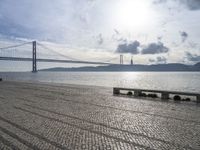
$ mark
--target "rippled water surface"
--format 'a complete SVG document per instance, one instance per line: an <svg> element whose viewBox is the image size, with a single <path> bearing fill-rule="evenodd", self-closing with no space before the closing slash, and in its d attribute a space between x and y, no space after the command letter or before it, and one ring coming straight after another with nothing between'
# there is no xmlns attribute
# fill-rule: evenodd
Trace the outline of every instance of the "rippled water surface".
<svg viewBox="0 0 200 150"><path fill-rule="evenodd" d="M140 88L151 89L174 90L183 91L200 92L200 73L196 72L40 72L36 73L22 72L18 73L17 72L13 73L0 73L0 77L9 80L32 81L62 83L76 84L91 85L104 86L111 87L116 86L123 87Z"/></svg>

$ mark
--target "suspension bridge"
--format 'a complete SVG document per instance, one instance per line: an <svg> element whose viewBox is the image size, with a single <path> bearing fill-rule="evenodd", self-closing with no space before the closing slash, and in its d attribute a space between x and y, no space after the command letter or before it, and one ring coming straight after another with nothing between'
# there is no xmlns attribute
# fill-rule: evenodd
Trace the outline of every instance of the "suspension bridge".
<svg viewBox="0 0 200 150"><path fill-rule="evenodd" d="M32 42L26 42L21 44L10 46L0 48L0 61L22 61L26 62L27 61L31 61L32 63L32 72L34 73L38 71L37 68L37 62L44 62L61 63L69 63L86 64L105 65L110 65L115 63L113 63L108 62L111 60L105 61L107 62L89 61L75 59L59 53L54 50L49 48L43 44L35 41L30 41ZM29 53L29 57L25 56L17 56L18 51L15 49L26 45L30 45L32 46L28 48L27 47L25 52L24 50L24 53ZM49 53L52 52L56 53L63 58L63 59L52 57L54 58L45 58L47 53ZM44 57L39 57L38 54L38 47L41 47L46 50L46 54L42 52L42 56ZM30 50L27 51L27 49L32 49ZM31 53L32 56L30 56Z"/></svg>

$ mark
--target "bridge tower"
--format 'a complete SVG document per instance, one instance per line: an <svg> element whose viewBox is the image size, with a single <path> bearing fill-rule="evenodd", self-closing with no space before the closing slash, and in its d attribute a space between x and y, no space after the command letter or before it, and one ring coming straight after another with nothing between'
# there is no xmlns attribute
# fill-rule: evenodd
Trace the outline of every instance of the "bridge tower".
<svg viewBox="0 0 200 150"><path fill-rule="evenodd" d="M123 62L123 55L120 55L120 63L122 66Z"/></svg>
<svg viewBox="0 0 200 150"><path fill-rule="evenodd" d="M130 65L133 65L133 56L131 56L131 61Z"/></svg>
<svg viewBox="0 0 200 150"><path fill-rule="evenodd" d="M35 73L37 72L37 65L36 52L36 41L33 41L32 44L32 50L33 48L32 55L32 72Z"/></svg>

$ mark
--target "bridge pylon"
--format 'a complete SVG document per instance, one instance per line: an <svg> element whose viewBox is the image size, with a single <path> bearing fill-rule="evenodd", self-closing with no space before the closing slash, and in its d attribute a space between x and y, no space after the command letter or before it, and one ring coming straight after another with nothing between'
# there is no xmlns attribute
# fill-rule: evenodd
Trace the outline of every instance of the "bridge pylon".
<svg viewBox="0 0 200 150"><path fill-rule="evenodd" d="M33 41L32 44L32 72L35 73L37 72L37 60L36 55L37 57L36 52L36 41Z"/></svg>

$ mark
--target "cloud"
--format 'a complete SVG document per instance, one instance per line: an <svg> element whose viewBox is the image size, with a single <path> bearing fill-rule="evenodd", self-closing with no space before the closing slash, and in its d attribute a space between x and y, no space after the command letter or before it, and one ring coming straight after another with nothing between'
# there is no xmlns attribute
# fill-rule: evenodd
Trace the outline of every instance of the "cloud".
<svg viewBox="0 0 200 150"><path fill-rule="evenodd" d="M103 39L102 34L99 34L97 37L97 42L99 45L103 44L104 40Z"/></svg>
<svg viewBox="0 0 200 150"><path fill-rule="evenodd" d="M188 43L188 47L194 49L200 48L198 44L198 43L191 41L189 42Z"/></svg>
<svg viewBox="0 0 200 150"><path fill-rule="evenodd" d="M184 31L180 31L180 35L183 43L187 40L188 36L188 35L189 34Z"/></svg>
<svg viewBox="0 0 200 150"><path fill-rule="evenodd" d="M42 1L42 2L38 0L32 1L27 1L23 0L17 1L7 0L1 2L0 9L1 18L0 19L0 33L4 35L19 37L40 38L47 37L45 33L48 33L48 35L52 32L51 37L53 35L57 28L57 31L60 31L62 22L57 20L59 15L63 10L60 5L66 6L63 4L65 3L59 4L61 3L56 3L52 1L48 3L47 0ZM58 7L60 7L61 8L59 11ZM40 3L40 5L37 4Z"/></svg>
<svg viewBox="0 0 200 150"><path fill-rule="evenodd" d="M179 6L180 4L186 6L186 8L193 11L198 10L200 9L200 0L154 0L153 3L154 4L163 4L169 2L177 2Z"/></svg>
<svg viewBox="0 0 200 150"><path fill-rule="evenodd" d="M144 54L152 54L167 53L169 50L169 48L165 46L164 45L162 42L158 42L156 43L151 43L144 48L142 49L141 53Z"/></svg>
<svg viewBox="0 0 200 150"><path fill-rule="evenodd" d="M161 56L157 57L157 61L160 62L165 62L166 64L167 59L164 57L159 57Z"/></svg>
<svg viewBox="0 0 200 150"><path fill-rule="evenodd" d="M9 0L0 0L0 34L7 36L21 37L26 38L31 38L39 40L56 41L63 43L72 44L86 44L85 39L90 38L93 33L91 33L94 25L99 19L98 15L93 22L92 19L95 15L96 11L100 11L100 5L96 6L96 0L62 0L57 1L53 0L41 0L43 1L37 0L32 1L22 0L17 1ZM87 44L92 42L90 40Z"/></svg>
<svg viewBox="0 0 200 150"><path fill-rule="evenodd" d="M127 43L127 39L119 32L120 31L116 29L113 30L114 32L113 36L112 34L112 39L115 41L123 43Z"/></svg>
<svg viewBox="0 0 200 150"><path fill-rule="evenodd" d="M118 30L116 29L114 29L114 31L117 35L120 34Z"/></svg>
<svg viewBox="0 0 200 150"><path fill-rule="evenodd" d="M166 0L154 0L153 3L154 4L159 4L166 3L168 1Z"/></svg>
<svg viewBox="0 0 200 150"><path fill-rule="evenodd" d="M186 56L187 60L194 62L200 62L200 55L194 54L189 53L191 52L186 52Z"/></svg>
<svg viewBox="0 0 200 150"><path fill-rule="evenodd" d="M163 37L164 36L158 36L157 39L159 41L161 41Z"/></svg>
<svg viewBox="0 0 200 150"><path fill-rule="evenodd" d="M136 39L136 41L134 41L130 43L119 44L116 51L118 53L123 53L138 54L139 52L139 50L138 49L140 45L140 41L139 43Z"/></svg>
<svg viewBox="0 0 200 150"><path fill-rule="evenodd" d="M191 10L199 10L200 8L200 0L184 0L187 7Z"/></svg>
<svg viewBox="0 0 200 150"><path fill-rule="evenodd" d="M155 63L166 63L167 61L167 59L166 58L162 56L159 56L155 59L149 59L150 62Z"/></svg>

